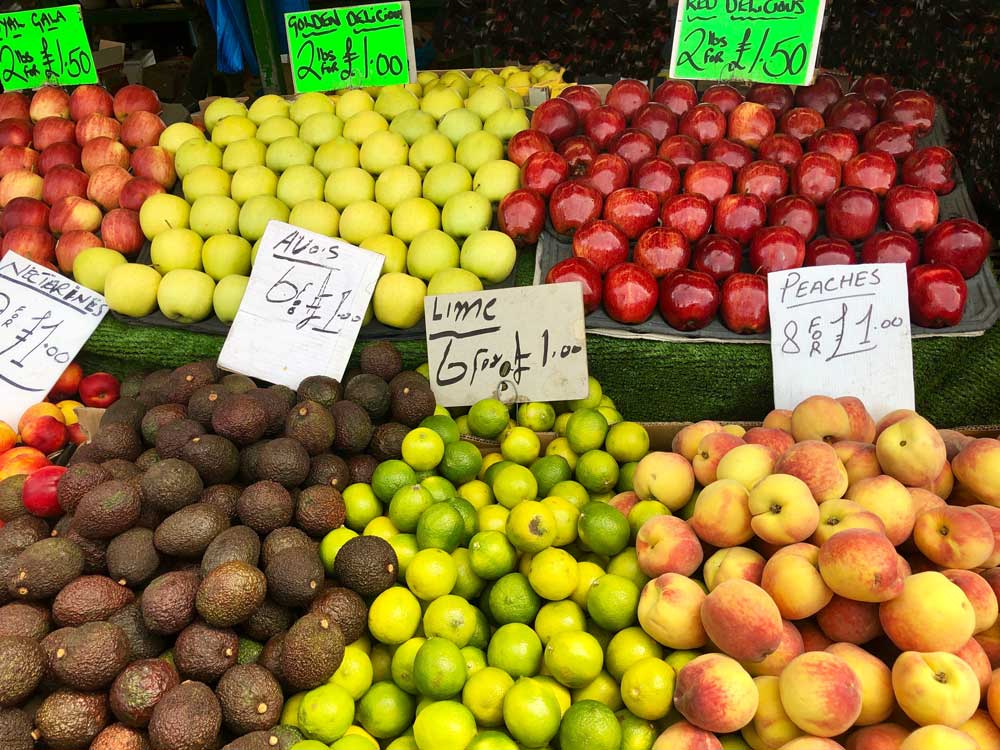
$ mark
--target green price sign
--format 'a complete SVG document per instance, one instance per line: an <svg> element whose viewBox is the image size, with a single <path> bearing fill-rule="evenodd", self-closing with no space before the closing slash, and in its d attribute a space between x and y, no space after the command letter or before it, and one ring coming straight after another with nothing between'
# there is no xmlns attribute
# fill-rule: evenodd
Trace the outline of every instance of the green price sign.
<svg viewBox="0 0 1000 750"><path fill-rule="evenodd" d="M392 2L285 14L291 68L296 92L329 91L348 87L381 86L411 82L416 78L409 2Z"/></svg>
<svg viewBox="0 0 1000 750"><path fill-rule="evenodd" d="M70 86L88 83L97 83L98 79L79 4L58 7L0 14L0 85L7 91L37 88L46 84L53 84Z"/></svg>
<svg viewBox="0 0 1000 750"><path fill-rule="evenodd" d="M738 80L797 85L811 84L814 74L826 0L679 0L669 72L674 79Z"/></svg>

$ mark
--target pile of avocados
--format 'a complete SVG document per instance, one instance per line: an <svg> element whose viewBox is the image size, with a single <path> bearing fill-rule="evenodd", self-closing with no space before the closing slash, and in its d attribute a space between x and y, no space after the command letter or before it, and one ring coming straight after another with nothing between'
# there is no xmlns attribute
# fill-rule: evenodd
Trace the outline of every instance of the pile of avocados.
<svg viewBox="0 0 1000 750"><path fill-rule="evenodd" d="M0 744L4 750L284 750L303 738L296 729L278 724L286 695L325 684L341 663L345 647L366 632L368 600L395 583L399 563L390 544L375 536L354 537L324 567L318 541L345 522L344 487L369 480L379 461L400 457L401 441L410 428L434 412L435 400L425 377L404 369L399 351L385 341L364 348L358 369L347 372L343 383L325 376L308 377L297 389L260 385L243 375L221 373L214 363L200 362L125 380L121 399L105 412L97 435L78 448L56 489L63 516L44 519L27 514L20 499L24 476L0 481Z"/></svg>

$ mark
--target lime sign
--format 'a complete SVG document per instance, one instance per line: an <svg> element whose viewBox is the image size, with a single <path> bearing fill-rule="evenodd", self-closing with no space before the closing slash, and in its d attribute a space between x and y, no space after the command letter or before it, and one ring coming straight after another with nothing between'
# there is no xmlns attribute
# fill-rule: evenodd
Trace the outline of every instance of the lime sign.
<svg viewBox="0 0 1000 750"><path fill-rule="evenodd" d="M672 78L714 80L741 80L807 86L813 79L826 0L679 0L669 73Z"/></svg>
<svg viewBox="0 0 1000 750"><path fill-rule="evenodd" d="M409 2L386 3L292 13L285 15L293 80L296 92L330 91L350 87L381 86L405 83L415 80L415 67Z"/></svg>
<svg viewBox="0 0 1000 750"><path fill-rule="evenodd" d="M65 85L69 86L98 82L97 74L79 4L0 14L0 83L5 91L37 88L46 84Z"/></svg>

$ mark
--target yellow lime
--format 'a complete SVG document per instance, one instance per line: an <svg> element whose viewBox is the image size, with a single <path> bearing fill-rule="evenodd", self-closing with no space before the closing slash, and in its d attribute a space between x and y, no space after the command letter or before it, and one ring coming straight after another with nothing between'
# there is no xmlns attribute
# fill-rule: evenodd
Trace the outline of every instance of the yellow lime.
<svg viewBox="0 0 1000 750"><path fill-rule="evenodd" d="M421 695L437 700L449 698L459 694L464 686L467 675L464 658L459 647L447 639L438 637L430 637L422 644L415 657L413 667L414 682Z"/></svg>
<svg viewBox="0 0 1000 750"><path fill-rule="evenodd" d="M572 705L563 718L559 733L560 750L620 750L622 738L622 728L613 711L602 703L592 700L583 700Z"/></svg>
<svg viewBox="0 0 1000 750"><path fill-rule="evenodd" d="M530 575L532 561L535 553L522 553L518 565L518 572L527 577Z"/></svg>
<svg viewBox="0 0 1000 750"><path fill-rule="evenodd" d="M508 432L501 445L501 453L505 459L523 465L529 465L538 458L541 449L539 437L530 429L522 426L516 426Z"/></svg>
<svg viewBox="0 0 1000 750"><path fill-rule="evenodd" d="M617 713L622 731L621 750L650 750L659 734L653 723L639 718L627 711L623 710Z"/></svg>
<svg viewBox="0 0 1000 750"><path fill-rule="evenodd" d="M321 560L328 574L332 575L335 558L341 547L350 539L359 536L356 532L346 527L341 527L331 531L324 536L319 546L319 552Z"/></svg>
<svg viewBox="0 0 1000 750"><path fill-rule="evenodd" d="M329 744L343 736L347 729L354 722L355 706L354 701L346 690L338 685L328 683L307 692L303 698L298 710L298 726L307 737Z"/></svg>
<svg viewBox="0 0 1000 750"><path fill-rule="evenodd" d="M508 464L498 471L492 484L492 488L497 502L508 508L512 508L524 501L534 500L537 496L538 487L536 479L528 468L517 464Z"/></svg>
<svg viewBox="0 0 1000 750"><path fill-rule="evenodd" d="M566 631L553 636L545 647L544 656L544 663L547 670L558 682L569 688L581 688L593 681L598 675L603 667L604 655L600 644L594 636L584 631Z"/></svg>
<svg viewBox="0 0 1000 750"><path fill-rule="evenodd" d="M538 636L529 626L519 623L509 623L498 628L490 641L487 651L487 661L489 666L498 668L515 678L538 674L542 661L543 648Z"/></svg>
<svg viewBox="0 0 1000 750"><path fill-rule="evenodd" d="M551 689L529 678L520 678L506 693L503 704L503 718L508 731L520 744L534 748L545 746L558 732L561 716L559 704Z"/></svg>
<svg viewBox="0 0 1000 750"><path fill-rule="evenodd" d="M640 718L653 721L660 719L667 715L672 707L675 678L674 670L660 658L648 657L635 663L626 670L621 681L621 693L623 701L630 712Z"/></svg>
<svg viewBox="0 0 1000 750"><path fill-rule="evenodd" d="M502 706L504 697L514 682L513 678L502 670L495 667L486 667L471 676L465 684L462 694L462 702L471 711L479 726L494 727L502 725L503 721Z"/></svg>
<svg viewBox="0 0 1000 750"><path fill-rule="evenodd" d="M635 462L644 457L649 450L649 436L646 428L635 422L622 421L611 426L605 439L605 449L620 463Z"/></svg>
<svg viewBox="0 0 1000 750"><path fill-rule="evenodd" d="M474 607L467 601L459 596L453 595L446 595L436 599L429 604L424 612L423 625L425 635L429 638L440 637L450 641L460 648L466 646L472 638L476 628L476 612Z"/></svg>
<svg viewBox="0 0 1000 750"><path fill-rule="evenodd" d="M481 649L471 646L466 646L460 650L465 661L466 673L470 677L487 666L485 654Z"/></svg>
<svg viewBox="0 0 1000 750"><path fill-rule="evenodd" d="M369 630L376 640L391 645L401 644L412 637L420 624L421 614L420 602L408 589L398 586L394 586L380 593L371 604L368 615Z"/></svg>
<svg viewBox="0 0 1000 750"><path fill-rule="evenodd" d="M578 458L577 454L570 448L568 440L564 437L558 437L551 441L545 450L545 455L562 457L567 463L572 472L575 468Z"/></svg>
<svg viewBox="0 0 1000 750"><path fill-rule="evenodd" d="M676 650L664 657L664 661L674 669L675 673L680 671L689 662L702 655L701 652L689 650Z"/></svg>
<svg viewBox="0 0 1000 750"><path fill-rule="evenodd" d="M399 566L399 575L404 577L408 566L419 550L415 535L411 534L397 534L387 540L396 553Z"/></svg>
<svg viewBox="0 0 1000 750"><path fill-rule="evenodd" d="M478 447L467 441L460 440L448 444L445 448L439 470L444 477L457 485L475 480L483 464L483 457Z"/></svg>
<svg viewBox="0 0 1000 750"><path fill-rule="evenodd" d="M469 435L470 431L468 427L468 422L467 417L464 413L460 416L455 417L455 421L460 435Z"/></svg>
<svg viewBox="0 0 1000 750"><path fill-rule="evenodd" d="M421 514L416 527L416 536L417 544L420 549L434 548L450 552L456 549L461 543L465 528L463 516L456 508L446 502L438 502L429 507Z"/></svg>
<svg viewBox="0 0 1000 750"><path fill-rule="evenodd" d="M478 402L471 407L467 415L468 426L471 434L484 439L496 439L508 425L509 419L508 407L496 399L485 399Z"/></svg>
<svg viewBox="0 0 1000 750"><path fill-rule="evenodd" d="M575 477L592 495L609 492L615 487L619 477L619 467L614 458L607 452L595 449L586 452L579 458L575 471Z"/></svg>
<svg viewBox="0 0 1000 750"><path fill-rule="evenodd" d="M461 438L456 422L446 412L443 414L435 413L435 414L422 420L419 426L422 428L428 428L434 430L441 438L446 445L457 441Z"/></svg>
<svg viewBox="0 0 1000 750"><path fill-rule="evenodd" d="M561 549L551 547L536 554L532 561L529 581L532 587L539 596L550 601L556 601L568 598L575 591L578 581L577 562L569 553Z"/></svg>
<svg viewBox="0 0 1000 750"><path fill-rule="evenodd" d="M538 675L533 678L539 683L547 687L552 691L556 698L560 708L560 714L564 715L572 703L572 696L570 690L558 682L549 675Z"/></svg>
<svg viewBox="0 0 1000 750"><path fill-rule="evenodd" d="M510 466L515 466L514 462L506 460L501 457L499 461L494 462L483 472L481 472L481 478L495 490L495 481L500 472Z"/></svg>
<svg viewBox="0 0 1000 750"><path fill-rule="evenodd" d="M574 703L586 700L594 700L604 704L613 711L619 710L623 705L618 683L606 671L602 671L595 680L588 685L572 692Z"/></svg>
<svg viewBox="0 0 1000 750"><path fill-rule="evenodd" d="M418 693L414 673L414 664L417 653L426 641L424 637L414 637L400 645L393 654L391 664L391 674L393 682L407 693L414 694Z"/></svg>
<svg viewBox="0 0 1000 750"><path fill-rule="evenodd" d="M616 632L631 626L635 621L640 591L638 586L630 580L616 575L606 574L595 581L590 590L587 602L588 614L597 625L610 632Z"/></svg>
<svg viewBox="0 0 1000 750"><path fill-rule="evenodd" d="M342 494L346 511L346 517L345 522L348 527L356 531L360 531L375 518L381 516L384 508L368 484L356 483L345 488Z"/></svg>
<svg viewBox="0 0 1000 750"><path fill-rule="evenodd" d="M416 471L425 471L435 468L440 462L444 455L444 442L438 433L427 427L417 427L409 432L404 438L401 445L402 459Z"/></svg>
<svg viewBox="0 0 1000 750"><path fill-rule="evenodd" d="M501 454L497 452L493 452L485 455L477 477L481 480L485 480L485 474L495 464L503 462L504 460Z"/></svg>
<svg viewBox="0 0 1000 750"><path fill-rule="evenodd" d="M550 496L562 497L581 510L590 500L590 496L586 489L580 483L573 480L569 480L560 482L553 487L548 494Z"/></svg>
<svg viewBox="0 0 1000 750"><path fill-rule="evenodd" d="M491 628L486 616L480 609L476 608L476 629L472 638L470 641L470 645L483 650L487 648L490 640Z"/></svg>
<svg viewBox="0 0 1000 750"><path fill-rule="evenodd" d="M371 484L372 489L379 500L384 503L388 503L396 492L402 487L416 483L416 476L414 471L406 462L396 459L391 459L380 463L373 472Z"/></svg>
<svg viewBox="0 0 1000 750"><path fill-rule="evenodd" d="M571 416L572 416L572 412L567 411L558 415L554 424L553 430L557 436L564 437L566 433L566 427Z"/></svg>
<svg viewBox="0 0 1000 750"><path fill-rule="evenodd" d="M506 523L509 516L509 510L503 506L496 504L492 504L480 508L477 514L479 531L498 531L505 534L506 528Z"/></svg>
<svg viewBox="0 0 1000 750"><path fill-rule="evenodd" d="M477 479L473 479L458 486L459 496L467 500L478 511L487 506L493 502L493 496L491 488L483 481Z"/></svg>
<svg viewBox="0 0 1000 750"><path fill-rule="evenodd" d="M387 745L385 750L419 750L412 733L412 725L407 734L398 737Z"/></svg>
<svg viewBox="0 0 1000 750"><path fill-rule="evenodd" d="M578 580L577 587L571 598L581 608L586 609L589 597L590 590L596 581L605 574L605 570L595 563L591 561L582 561L577 564Z"/></svg>
<svg viewBox="0 0 1000 750"><path fill-rule="evenodd" d="M567 406L574 411L584 408L597 408L600 404L603 397L603 390L600 383L592 376L588 376L588 395L581 399L567 401Z"/></svg>
<svg viewBox="0 0 1000 750"><path fill-rule="evenodd" d="M579 514L577 507L564 498L554 496L550 496L541 501L543 505L551 511L556 523L556 532L553 547L563 547L570 544L576 540L578 535L577 525Z"/></svg>
<svg viewBox="0 0 1000 750"><path fill-rule="evenodd" d="M510 573L497 580L490 590L488 602L490 611L494 621L500 624L517 623L528 623L533 621L541 605L541 601L530 585L526 576L521 573Z"/></svg>
<svg viewBox="0 0 1000 750"><path fill-rule="evenodd" d="M352 699L357 700L366 692L373 682L373 670L370 658L363 650L349 645L344 651L344 655L341 664L330 679L330 681L341 686L351 695Z"/></svg>
<svg viewBox="0 0 1000 750"><path fill-rule="evenodd" d="M606 669L616 679L620 681L626 670L635 663L649 657L662 658L663 652L662 646L639 627L631 627L614 634L606 650Z"/></svg>
<svg viewBox="0 0 1000 750"><path fill-rule="evenodd" d="M546 496L550 493L552 488L560 482L572 479L572 471L568 462L562 456L550 455L538 459L531 464L530 469L537 482L539 496Z"/></svg>
<svg viewBox="0 0 1000 750"><path fill-rule="evenodd" d="M517 552L504 534L499 531L485 530L474 535L469 544L470 564L474 573L481 578L489 581L496 580L513 571L517 563Z"/></svg>
<svg viewBox="0 0 1000 750"><path fill-rule="evenodd" d="M502 442L517 425L513 419L509 419L507 425L497 438L496 438L498 442Z"/></svg>
<svg viewBox="0 0 1000 750"><path fill-rule="evenodd" d="M378 516L370 521L363 530L363 534L369 536L378 536L387 541L400 533L399 530L387 516Z"/></svg>
<svg viewBox="0 0 1000 750"><path fill-rule="evenodd" d="M454 497L457 491L455 487L449 480L441 476L434 475L421 478L420 485L430 493L432 498L435 503L444 501Z"/></svg>
<svg viewBox="0 0 1000 750"><path fill-rule="evenodd" d="M578 521L578 530L579 540L590 550L607 558L619 553L629 543L630 529L627 518L613 506L599 502L590 502L582 508Z"/></svg>
<svg viewBox="0 0 1000 750"><path fill-rule="evenodd" d="M607 573L618 575L631 580L641 589L649 581L649 577L644 574L639 566L636 549L635 547L626 547L623 551L619 553L610 560L607 569Z"/></svg>
<svg viewBox="0 0 1000 750"><path fill-rule="evenodd" d="M554 408L550 404L542 402L528 402L520 405L517 410L517 423L536 432L543 432L551 430L554 424L556 417Z"/></svg>
<svg viewBox="0 0 1000 750"><path fill-rule="evenodd" d="M301 692L293 695L286 699L281 714L280 723L289 726L298 727L298 711L306 692Z"/></svg>
<svg viewBox="0 0 1000 750"><path fill-rule="evenodd" d="M579 455L591 450L602 448L609 428L607 420L601 413L594 409L584 408L573 412L566 424L566 436L570 448Z"/></svg>
<svg viewBox="0 0 1000 750"><path fill-rule="evenodd" d="M291 746L290 750L329 750L330 746L317 740L300 740Z"/></svg>
<svg viewBox="0 0 1000 750"><path fill-rule="evenodd" d="M452 552L452 558L455 562L457 575L453 593L463 599L470 600L477 598L487 583L475 573L471 565L471 554L467 548L460 547Z"/></svg>
<svg viewBox="0 0 1000 750"><path fill-rule="evenodd" d="M547 645L553 636L559 633L571 631L583 631L586 625L585 614L582 608L570 599L556 602L551 602L542 606L535 618L534 627L543 645Z"/></svg>
<svg viewBox="0 0 1000 750"><path fill-rule="evenodd" d="M499 731L487 730L479 732L469 745L466 750L520 750L517 744L506 734Z"/></svg>
<svg viewBox="0 0 1000 750"><path fill-rule="evenodd" d="M623 420L622 415L615 409L603 406L599 406L597 410L602 416L604 416L609 426L613 426Z"/></svg>
<svg viewBox="0 0 1000 750"><path fill-rule="evenodd" d="M425 601L430 601L450 593L454 587L457 577L456 565L449 554L443 550L430 548L419 551L409 564L405 576L407 586L416 596Z"/></svg>
<svg viewBox="0 0 1000 750"><path fill-rule="evenodd" d="M345 735L330 746L330 750L379 750L378 742L373 739L366 733L364 736L350 733L351 726Z"/></svg>
<svg viewBox="0 0 1000 750"><path fill-rule="evenodd" d="M388 516L399 531L410 533L415 532L420 517L425 510L433 505L434 501L430 492L420 484L413 483L399 488L392 496L388 508Z"/></svg>
<svg viewBox="0 0 1000 750"><path fill-rule="evenodd" d="M519 550L523 552L537 552L551 546L555 539L556 529L556 521L551 511L540 502L533 500L525 500L512 508L507 520L506 533L512 544Z"/></svg>
<svg viewBox="0 0 1000 750"><path fill-rule="evenodd" d="M477 731L475 719L471 712L460 703L453 701L441 701L432 703L419 712L413 725L414 737L419 750L465 750Z"/></svg>

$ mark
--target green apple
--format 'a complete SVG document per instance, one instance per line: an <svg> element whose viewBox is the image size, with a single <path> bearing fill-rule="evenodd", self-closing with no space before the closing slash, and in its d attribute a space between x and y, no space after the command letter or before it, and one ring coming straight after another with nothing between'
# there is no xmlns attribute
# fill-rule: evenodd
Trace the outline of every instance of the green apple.
<svg viewBox="0 0 1000 750"><path fill-rule="evenodd" d="M303 122L298 133L299 137L314 148L318 148L324 144L340 136L343 130L343 123L333 112L323 112L312 115Z"/></svg>
<svg viewBox="0 0 1000 750"><path fill-rule="evenodd" d="M430 115L420 110L407 110L394 117L390 125L390 130L403 136L407 143L412 146L419 137L428 133L435 131L437 124L435 119Z"/></svg>
<svg viewBox="0 0 1000 750"><path fill-rule="evenodd" d="M391 212L405 199L422 196L422 185L420 175L416 170L405 164L390 167L381 173L375 183L375 200Z"/></svg>
<svg viewBox="0 0 1000 750"><path fill-rule="evenodd" d="M423 196L439 207L443 207L448 199L453 195L463 192L472 190L473 182L472 177L463 166L454 162L446 162L434 166L428 170L423 180Z"/></svg>
<svg viewBox="0 0 1000 750"><path fill-rule="evenodd" d="M423 231L440 228L440 211L431 201L421 197L414 197L403 201L392 211L392 234L408 244Z"/></svg>
<svg viewBox="0 0 1000 750"><path fill-rule="evenodd" d="M504 158L504 146L500 139L490 133L483 131L478 131L465 135L455 150L455 160L464 166L473 176L480 167L487 162Z"/></svg>
<svg viewBox="0 0 1000 750"><path fill-rule="evenodd" d="M267 195L258 195L248 199L242 206L239 217L239 235L252 243L262 237L269 221L274 220L284 222L289 218L289 209L285 204L275 197Z"/></svg>
<svg viewBox="0 0 1000 750"><path fill-rule="evenodd" d="M207 274L198 271L186 270L176 270L168 273L161 279L157 292L157 302L162 313L169 319L185 324L200 322L212 315L215 283Z"/></svg>
<svg viewBox="0 0 1000 750"><path fill-rule="evenodd" d="M388 233L390 229L390 214L384 207L370 200L363 200L352 203L342 211L339 229L341 237L350 244L359 245L366 239L375 235Z"/></svg>
<svg viewBox="0 0 1000 750"><path fill-rule="evenodd" d="M373 298L374 317L382 324L401 329L411 328L424 318L424 298L426 294L426 286L423 281L404 273L393 272L381 276L376 286Z"/></svg>
<svg viewBox="0 0 1000 750"><path fill-rule="evenodd" d="M195 139L190 139L180 146L174 156L174 163L177 176L182 178L197 166L206 165L218 167L222 167L222 150L216 145L208 141Z"/></svg>
<svg viewBox="0 0 1000 750"><path fill-rule="evenodd" d="M460 69L453 69L444 73L441 77L441 83L460 92L463 99L468 96L469 90L472 82L464 71Z"/></svg>
<svg viewBox="0 0 1000 750"><path fill-rule="evenodd" d="M469 133L482 129L483 123L479 116L474 112L468 109L455 109L447 113L438 124L438 131L446 136L451 142L456 147L463 137Z"/></svg>
<svg viewBox="0 0 1000 750"><path fill-rule="evenodd" d="M291 208L301 202L309 200L319 200L323 199L325 178L319 170L311 166L305 165L295 165L284 171L279 179L276 194L278 198Z"/></svg>
<svg viewBox="0 0 1000 750"><path fill-rule="evenodd" d="M257 130L257 126L245 116L229 116L218 122L212 132L211 142L223 149L231 143L255 137Z"/></svg>
<svg viewBox="0 0 1000 750"><path fill-rule="evenodd" d="M189 203L193 203L199 198L204 196L213 195L229 197L232 179L227 171L217 167L206 165L200 165L187 174L182 181L182 189L184 197Z"/></svg>
<svg viewBox="0 0 1000 750"><path fill-rule="evenodd" d="M384 255L385 259L381 271L381 275L394 272L402 272L406 270L407 245L399 239L389 234L379 234L367 238L357 246Z"/></svg>
<svg viewBox="0 0 1000 750"><path fill-rule="evenodd" d="M466 191L449 197L442 210L442 224L444 231L456 238L466 238L475 232L489 228L492 222L492 206L488 198L477 192L471 191Z"/></svg>
<svg viewBox="0 0 1000 750"><path fill-rule="evenodd" d="M473 184L473 189L494 203L499 203L506 195L520 187L520 169L515 163L501 159L488 162L479 167L474 177Z"/></svg>
<svg viewBox="0 0 1000 750"><path fill-rule="evenodd" d="M463 243L460 256L461 267L473 273L488 283L498 284L507 278L513 270L516 260L516 250L513 240L503 232L491 230L481 230L471 234Z"/></svg>
<svg viewBox="0 0 1000 750"><path fill-rule="evenodd" d="M515 134L530 127L530 122L527 115L523 109L503 109L494 113L487 118L483 126L485 131L494 135L505 143Z"/></svg>
<svg viewBox="0 0 1000 750"><path fill-rule="evenodd" d="M209 103L205 109L203 116L206 129L209 133L212 133L217 123L223 119L232 116L236 116L245 117L248 113L247 107L242 103L227 97L220 97Z"/></svg>
<svg viewBox="0 0 1000 750"><path fill-rule="evenodd" d="M223 278L217 282L213 296L213 307L216 317L225 324L232 323L236 316L249 282L249 276L234 274Z"/></svg>
<svg viewBox="0 0 1000 750"><path fill-rule="evenodd" d="M492 71L487 68L478 68L473 72L469 78L472 83L479 84L483 81L483 79L492 74Z"/></svg>
<svg viewBox="0 0 1000 750"><path fill-rule="evenodd" d="M202 266L206 274L216 281L233 274L249 275L251 268L251 245L245 238L235 235L220 235L209 237L204 243L202 250Z"/></svg>
<svg viewBox="0 0 1000 750"><path fill-rule="evenodd" d="M251 256L251 267L255 264L258 253L260 248L261 240L259 237L252 245Z"/></svg>
<svg viewBox="0 0 1000 750"><path fill-rule="evenodd" d="M166 230L155 237L152 241L150 251L150 258L152 266L158 273L163 274L176 269L201 270L203 241L200 235L190 229L179 228Z"/></svg>
<svg viewBox="0 0 1000 750"><path fill-rule="evenodd" d="M455 240L443 231L436 229L431 229L420 233L410 243L407 254L407 271L412 275L425 281L429 281L439 270L451 268L457 268L459 264L459 248Z"/></svg>
<svg viewBox="0 0 1000 750"><path fill-rule="evenodd" d="M374 111L380 114L387 119L390 120L404 111L419 109L419 100L416 96L401 85L384 86L374 103Z"/></svg>
<svg viewBox="0 0 1000 750"><path fill-rule="evenodd" d="M344 122L359 112L372 111L374 107L374 100L368 92L360 89L351 89L344 92L338 99L336 105L336 114Z"/></svg>
<svg viewBox="0 0 1000 750"><path fill-rule="evenodd" d="M502 88L505 84L505 79L492 71L488 71L488 74L482 77L477 83L482 87L498 87Z"/></svg>
<svg viewBox="0 0 1000 750"><path fill-rule="evenodd" d="M431 132L419 137L411 146L409 153L409 164L422 174L436 165L455 161L455 149L447 136L437 132Z"/></svg>
<svg viewBox="0 0 1000 750"><path fill-rule="evenodd" d="M474 112L484 121L497 111L510 108L510 103L502 85L481 85L479 89L471 93L465 104L465 108Z"/></svg>
<svg viewBox="0 0 1000 750"><path fill-rule="evenodd" d="M447 87L438 87L424 95L420 107L422 111L432 116L436 120L440 120L449 111L463 107L463 98L464 94Z"/></svg>
<svg viewBox="0 0 1000 750"><path fill-rule="evenodd" d="M352 142L360 146L367 137L376 132L388 130L388 123L381 115L369 110L364 110L352 116L344 122L343 136Z"/></svg>
<svg viewBox="0 0 1000 750"><path fill-rule="evenodd" d="M173 156L183 143L189 140L205 140L205 134L198 128L192 124L187 122L179 122L167 126L160 135L158 144L166 150Z"/></svg>
<svg viewBox="0 0 1000 750"><path fill-rule="evenodd" d="M417 75L417 82L422 86L426 86L430 83L435 82L439 80L439 75L432 71L428 71L419 71Z"/></svg>
<svg viewBox="0 0 1000 750"><path fill-rule="evenodd" d="M258 98L252 102L249 108L247 116L258 126L272 117L287 117L289 110L289 103L280 96L275 94L267 94Z"/></svg>
<svg viewBox="0 0 1000 750"><path fill-rule="evenodd" d="M224 149L222 168L230 174L245 166L264 165L266 157L266 144L256 138L233 142Z"/></svg>
<svg viewBox="0 0 1000 750"><path fill-rule="evenodd" d="M360 163L360 152L358 146L342 137L338 137L316 149L313 165L327 177L338 169L346 167L357 167Z"/></svg>
<svg viewBox="0 0 1000 750"><path fill-rule="evenodd" d="M358 167L346 167L335 171L326 179L323 196L326 201L341 211L354 202L375 200L375 180L369 173Z"/></svg>
<svg viewBox="0 0 1000 750"><path fill-rule="evenodd" d="M265 166L248 166L237 170L232 177L231 186L231 196L238 204L242 205L255 196L261 195L274 196L277 190L278 178L276 174Z"/></svg>
<svg viewBox="0 0 1000 750"><path fill-rule="evenodd" d="M216 195L208 195L198 199L191 205L189 223L190 228L204 238L208 238L216 235L237 234L239 226L240 208L239 204L229 197Z"/></svg>
<svg viewBox="0 0 1000 750"><path fill-rule="evenodd" d="M379 175L385 170L398 165L406 165L409 148L404 138L397 133L386 130L373 133L364 140L360 148L360 163L362 168L374 175Z"/></svg>
<svg viewBox="0 0 1000 750"><path fill-rule="evenodd" d="M110 310L125 316L136 318L144 317L156 311L158 287L161 281L161 275L150 266L139 264L118 265L110 272L105 280L104 296Z"/></svg>
<svg viewBox="0 0 1000 750"><path fill-rule="evenodd" d="M319 92L310 92L298 96L290 105L288 115L295 123L300 125L310 116L317 113L334 111L334 105L330 98L324 94Z"/></svg>
<svg viewBox="0 0 1000 750"><path fill-rule="evenodd" d="M168 193L160 193L149 196L142 205L139 213L140 225L146 238L151 240L161 232L173 228L189 228L190 205L182 198Z"/></svg>
<svg viewBox="0 0 1000 750"><path fill-rule="evenodd" d="M292 207L289 216L288 223L329 237L338 237L340 213L334 206L322 200L307 200L298 203Z"/></svg>
<svg viewBox="0 0 1000 750"><path fill-rule="evenodd" d="M299 127L294 121L287 117L281 116L276 116L264 121L257 129L256 138L266 145L269 145L282 138L299 136Z"/></svg>
<svg viewBox="0 0 1000 750"><path fill-rule="evenodd" d="M456 293L466 293L482 291L483 285L479 277L467 270L460 268L445 268L436 272L428 283L427 295L432 296Z"/></svg>
<svg viewBox="0 0 1000 750"><path fill-rule="evenodd" d="M294 165L312 165L314 151L313 147L309 145L296 136L281 138L271 144L267 148L265 163L267 167L279 173Z"/></svg>
<svg viewBox="0 0 1000 750"><path fill-rule="evenodd" d="M102 247L92 247L84 250L77 255L73 263L73 275L78 284L99 293L104 294L106 277L114 267L126 264L127 260L120 252Z"/></svg>

